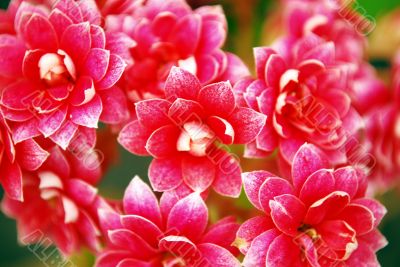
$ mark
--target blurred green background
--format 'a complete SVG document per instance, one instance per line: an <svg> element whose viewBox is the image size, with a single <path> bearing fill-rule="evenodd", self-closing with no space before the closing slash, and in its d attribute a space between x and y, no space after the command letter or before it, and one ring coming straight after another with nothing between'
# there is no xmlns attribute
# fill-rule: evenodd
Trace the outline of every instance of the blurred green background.
<svg viewBox="0 0 400 267"><path fill-rule="evenodd" d="M252 47L263 45L263 36L270 31L274 32L273 28L264 27L264 19L270 15L277 0L223 0L217 1L195 0L189 2L194 7L205 4L222 4L227 15L229 26L229 36L226 45L226 49L238 54L252 67ZM0 214L0 267L14 267L71 266L59 264L55 264L50 261L40 262L27 248L18 246L15 222ZM118 160L108 172L100 187L100 192L108 197L119 198L132 177L137 174L143 178L147 178L147 168L150 162L150 158L141 158L133 156L119 147L120 155ZM381 225L381 230L389 241L389 245L377 254L383 267L395 267L400 266L400 195L398 190L392 190L379 198L388 209L388 213ZM378 19L396 7L400 8L400 2L396 0L359 0L358 4L366 10L366 14ZM84 267L93 265L93 258L85 254L75 258L76 266ZM0 0L0 8L5 9L8 4L9 0ZM0 197L4 193L0 191Z"/></svg>

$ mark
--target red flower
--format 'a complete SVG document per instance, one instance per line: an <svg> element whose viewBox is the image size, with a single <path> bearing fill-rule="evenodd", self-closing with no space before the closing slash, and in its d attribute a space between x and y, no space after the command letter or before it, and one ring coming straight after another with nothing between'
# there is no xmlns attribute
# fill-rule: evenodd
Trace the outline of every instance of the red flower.
<svg viewBox="0 0 400 267"><path fill-rule="evenodd" d="M1 108L5 118L10 126L14 142L19 143L30 138L42 135L49 138L62 147L66 148L76 133L83 128L96 128L100 120L107 123L120 123L128 116L124 93L115 85L121 76L126 65L122 58L113 52L119 48L105 36L104 30L100 27L101 17L94 2L86 1L61 0L57 2L51 10L41 7L34 6L24 2L19 6L15 20L16 36L8 35L1 35L0 58L2 62L0 69L1 75L8 78L11 82L2 90L1 103Z"/></svg>
<svg viewBox="0 0 400 267"><path fill-rule="evenodd" d="M361 263L371 266L379 266L374 252L386 245L386 241L376 228L387 210L378 202L368 198L364 198L367 185L366 177L360 172L351 167L345 167L334 170L326 168L326 160L317 148L308 144L304 144L295 155L293 162L291 182L264 171L257 171L243 174L243 180L246 194L253 205L266 215L252 218L244 223L238 231L235 243L245 255L243 266L334 266L338 265L357 266Z"/></svg>
<svg viewBox="0 0 400 267"><path fill-rule="evenodd" d="M42 148L32 139L27 140L15 145L14 144L10 135L9 130L5 123L2 115L0 113L0 141L1 145L0 154L0 181L8 197L15 200L23 201L23 193L22 170L33 171L38 169L48 157L49 153Z"/></svg>
<svg viewBox="0 0 400 267"><path fill-rule="evenodd" d="M115 1L102 7L104 12L118 14L106 16L106 24L109 32L125 32L138 44L130 50L134 63L127 70L124 76L124 86L131 100L135 101L157 97L164 97L164 84L172 66L178 66L195 74L203 85L215 82L229 80L233 83L242 77L249 75L248 70L238 57L232 54L223 52L221 48L225 41L227 30L226 19L221 7L204 6L193 11L184 0L169 1L155 0L132 2L128 4L124 1Z"/></svg>
<svg viewBox="0 0 400 267"><path fill-rule="evenodd" d="M150 267L173 266L211 266L220 267L227 266L232 267L241 265L229 250L234 252L235 248L231 247L238 225L233 218L226 218L207 228L208 220L208 210L201 197L195 192L177 202L169 211L164 208L169 200L161 198L160 206L155 196L149 187L136 176L126 190L123 203L125 213L121 215L110 210L100 210L99 214L102 227L109 239L108 245L96 261L96 267L121 266L146 266Z"/></svg>
<svg viewBox="0 0 400 267"><path fill-rule="evenodd" d="M69 255L80 250L84 245L94 251L100 251L100 234L97 217L97 208L109 207L107 203L97 195L97 189L93 187L92 182L96 181L100 174L98 170L99 163L91 162L92 166L86 166L86 169L72 160L72 156L62 152L58 147L53 147L49 158L40 169L34 172L24 172L24 202L20 202L7 197L2 200L2 210L10 217L17 221L18 235L20 242L25 245L51 241L63 254Z"/></svg>
<svg viewBox="0 0 400 267"><path fill-rule="evenodd" d="M130 123L120 132L119 141L127 150L138 155L150 155L154 157L149 170L149 179L155 191L166 191L174 189L184 183L194 191L203 192L211 186L220 194L236 197L240 194L241 186L239 164L232 156L223 150L218 145L244 144L253 141L265 123L265 116L250 109L236 107L233 91L229 82L216 83L203 87L194 75L179 68L173 67L165 85L166 99L156 99L141 101L136 104L137 120Z"/></svg>
<svg viewBox="0 0 400 267"><path fill-rule="evenodd" d="M312 143L329 154L329 159L336 164L343 164L347 162L346 152L343 148L348 138L353 136L362 126L361 118L352 106L350 98L344 89L348 87L348 79L344 67L335 63L335 45L331 42L326 42L312 34L288 46L278 46L278 52L268 47L254 48L258 80L245 79L235 85L235 90L242 106L247 106L268 116L268 122L255 141L247 146L246 157L262 157L279 147L283 165L291 164L295 152L305 142Z"/></svg>

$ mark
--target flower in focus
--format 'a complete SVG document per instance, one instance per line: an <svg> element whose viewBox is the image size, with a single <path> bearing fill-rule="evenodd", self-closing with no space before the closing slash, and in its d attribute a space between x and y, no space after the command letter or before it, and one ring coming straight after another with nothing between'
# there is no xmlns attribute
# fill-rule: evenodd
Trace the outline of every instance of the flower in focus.
<svg viewBox="0 0 400 267"><path fill-rule="evenodd" d="M246 194L253 205L266 214L249 219L241 225L235 243L245 256L243 266L344 266L379 266L375 255L376 251L386 245L386 241L376 228L387 210L378 202L364 197L367 186L367 180L363 173L351 167L343 167L335 170L327 169L326 161L323 154L315 147L305 143L295 155L293 164L291 181L285 180L265 171L257 171L243 174L243 180Z"/></svg>
<svg viewBox="0 0 400 267"><path fill-rule="evenodd" d="M2 211L8 216L17 220L18 237L21 243L25 245L46 242L48 241L57 246L64 255L71 255L71 253L79 251L83 246L95 251L100 251L100 231L97 218L97 209L108 207L107 203L97 195L97 190L92 183L98 179L100 175L97 168L90 168L96 166L94 162L85 169L75 161L71 160L71 156L62 151L54 146L47 161L37 171L23 173L24 187L24 203L14 200L6 196L2 201Z"/></svg>
<svg viewBox="0 0 400 267"><path fill-rule="evenodd" d="M159 204L150 187L136 176L126 190L123 201L124 214L119 214L110 210L100 210L99 214L102 227L109 239L108 245L96 261L96 267L121 266L211 266L220 267L227 266L231 267L240 266L239 261L231 254L237 251L232 245L238 225L233 218L226 218L208 227L208 209L199 194L193 193L182 199L169 208L169 200L162 197Z"/></svg>
<svg viewBox="0 0 400 267"><path fill-rule="evenodd" d="M248 70L238 57L230 53L223 52L221 48L224 43L227 32L226 18L220 6L204 6L193 11L185 1L181 0L171 1L152 0L148 1L135 1L130 4L119 1L102 7L108 12L115 13L106 16L106 26L108 31L117 33L121 32L126 33L137 43L130 51L134 64L130 65L124 75L123 85L130 99L135 102L140 100L158 97L164 98L164 84L172 66L178 66L195 74L203 85L215 82L229 80L234 83L242 77L249 75ZM124 12L119 14L116 10Z"/></svg>
<svg viewBox="0 0 400 267"><path fill-rule="evenodd" d="M331 162L335 164L343 164L347 162L346 151L342 149L347 139L355 134L362 127L362 120L351 104L351 100L345 90L348 81L345 69L335 63L335 45L331 42L326 42L315 35L310 35L290 45L277 47L277 52L271 48L265 47L255 48L255 53L257 76L256 80L246 78L236 84L234 88L241 106L247 106L268 116L268 120L266 125L253 143L247 146L246 157L263 157L267 155L278 147L282 166L290 165L297 150L305 142L312 143L327 153Z"/></svg>
<svg viewBox="0 0 400 267"><path fill-rule="evenodd" d="M2 91L1 102L1 110L11 130L13 139L16 144L37 136L47 137L63 148L67 147L75 135L83 128L89 128L93 131L98 125L99 120L106 123L116 124L125 120L128 113L124 93L115 85L124 71L126 64L120 56L113 52L118 49L116 44L107 40L104 31L100 26L101 18L94 1L59 0L51 10L24 2L19 6L15 19L15 25L16 35L0 34L0 59L2 63L0 67L0 74L7 78L9 82Z"/></svg>
<svg viewBox="0 0 400 267"><path fill-rule="evenodd" d="M221 146L250 143L256 137L265 123L265 115L246 108L236 108L234 93L229 82L219 82L203 87L194 75L180 68L173 67L164 87L167 99L154 99L141 101L136 104L136 113L138 119L126 125L119 135L119 142L130 152L139 155L150 155L154 157L149 169L149 179L155 191L167 191L175 189L184 183L194 191L203 192L211 186L220 194L235 197L239 196L241 189L240 168L239 164L232 155L223 150Z"/></svg>

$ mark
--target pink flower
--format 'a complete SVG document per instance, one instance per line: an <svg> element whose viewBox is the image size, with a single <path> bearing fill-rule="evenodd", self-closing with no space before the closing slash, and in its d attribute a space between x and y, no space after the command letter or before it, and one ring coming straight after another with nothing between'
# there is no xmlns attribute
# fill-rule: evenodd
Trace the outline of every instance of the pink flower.
<svg viewBox="0 0 400 267"><path fill-rule="evenodd" d="M279 147L280 157L283 166L290 165L297 150L304 142L312 143L329 154L330 161L336 164L343 164L347 163L346 152L343 148L347 139L355 134L362 126L361 118L352 106L350 98L344 89L348 87L348 81L345 67L336 64L335 57L335 45L331 42L326 42L312 34L294 43L280 44L277 51L267 47L254 48L257 76L257 80L244 79L236 84L235 89L239 103L267 115L269 120L255 141L247 146L246 157L263 157Z"/></svg>
<svg viewBox="0 0 400 267"><path fill-rule="evenodd" d="M106 22L108 31L117 33L123 32L129 35L138 44L130 50L134 63L127 70L124 76L124 86L131 100L135 101L157 97L164 97L164 83L172 66L178 66L195 74L203 85L215 82L229 80L233 83L242 77L249 75L248 70L238 57L232 54L223 52L221 48L225 41L227 32L227 28L225 16L220 6L204 6L193 11L184 0L167 1L159 0L150 0L148 1L134 1L129 4L124 1L114 1L112 5L106 5L102 8L107 13L113 13L118 15L107 15Z"/></svg>
<svg viewBox="0 0 400 267"><path fill-rule="evenodd" d="M114 53L118 48L115 43L106 38L104 31L100 26L101 17L94 2L86 1L59 0L51 10L24 2L19 6L15 20L16 36L8 35L0 35L1 75L7 77L10 82L2 91L1 102L1 108L5 118L10 127L14 142L18 143L40 135L49 138L65 149L69 144L74 135L83 128L95 129L100 121L113 124L122 122L128 116L124 93L115 85L124 71L126 64L118 54Z"/></svg>
<svg viewBox="0 0 400 267"><path fill-rule="evenodd" d="M257 171L243 174L243 181L246 194L253 205L266 214L249 219L238 230L235 243L245 256L243 263L245 267L254 266L358 266L362 263L369 266L379 266L374 252L386 245L386 241L376 228L387 210L377 201L364 197L367 186L367 181L364 175L352 167L343 167L335 170L327 169L325 156L314 146L309 144L304 144L295 155L293 162L291 181L285 180L265 171Z"/></svg>
<svg viewBox="0 0 400 267"><path fill-rule="evenodd" d="M146 266L150 267L173 266L233 267L240 266L239 262L232 254L236 249L230 246L235 238L234 234L238 228L238 224L234 222L234 218L225 218L208 228L208 211L206 206L199 194L193 193L182 199L170 209L165 209L169 200L161 198L160 207L157 199L149 187L136 176L126 190L123 203L125 213L121 215L110 210L99 210L101 224L109 239L108 245L98 258L96 263L96 267L127 266Z"/></svg>
<svg viewBox="0 0 400 267"><path fill-rule="evenodd" d="M119 135L119 142L132 153L139 155L150 155L154 157L149 170L149 179L155 191L166 191L178 188L183 182L194 191L202 192L212 186L220 194L235 197L239 195L241 190L240 167L232 155L221 149L221 145L244 144L253 141L265 123L265 116L250 109L236 107L234 94L229 82L216 83L203 87L194 75L182 69L173 67L165 85L165 91L167 99L154 99L136 102L136 113L138 119L126 125Z"/></svg>
<svg viewBox="0 0 400 267"><path fill-rule="evenodd" d="M5 123L2 115L0 113L0 141L1 145L0 154L0 181L8 197L15 200L23 201L23 193L22 170L33 171L38 169L48 157L49 153L40 146L32 139L27 140L15 145L14 144L10 135L9 130Z"/></svg>
<svg viewBox="0 0 400 267"><path fill-rule="evenodd" d="M98 170L89 166L85 169L80 165L75 165L76 161L71 160L71 156L61 151L58 147L54 147L47 161L36 172L23 172L24 186L24 203L14 200L6 196L2 202L2 210L7 215L17 221L18 235L20 242L25 245L37 243L50 242L58 248L64 255L68 255L79 250L84 246L94 251L100 251L100 233L97 216L97 209L108 207L107 203L97 195L97 189L90 184L99 177ZM50 245L46 243L41 245Z"/></svg>
<svg viewBox="0 0 400 267"><path fill-rule="evenodd" d="M366 132L367 138L365 146L369 148L374 160L368 167L372 168L370 175L372 180L379 189L386 188L393 185L399 179L400 167L400 52L393 62L392 93L392 98L383 105L376 107L370 107L365 117L366 123Z"/></svg>

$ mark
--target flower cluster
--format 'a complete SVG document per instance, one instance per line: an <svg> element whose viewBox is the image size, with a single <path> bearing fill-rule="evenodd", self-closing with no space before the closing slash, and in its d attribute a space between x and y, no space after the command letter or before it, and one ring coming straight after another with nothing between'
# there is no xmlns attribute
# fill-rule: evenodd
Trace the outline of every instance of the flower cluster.
<svg viewBox="0 0 400 267"><path fill-rule="evenodd" d="M253 76L239 57L222 49L228 34L227 21L221 6L204 6L194 9L184 0L12 0L7 10L0 13L0 182L5 192L1 206L2 211L17 222L18 236L22 244L40 243L41 233L67 257L86 248L96 256L96 267L147 267L200 266L209 267L314 266L380 266L375 253L388 243L377 229L387 210L372 195L397 183L400 169L400 53L393 63L392 82L385 84L365 58L367 40L364 34L370 30L363 17L341 0L281 0L282 35L269 46L254 48L255 72ZM115 161L118 143L130 153L151 158L147 180L134 176L121 200L109 200L98 187L107 170ZM235 204L247 198L254 208L243 209Z"/></svg>

